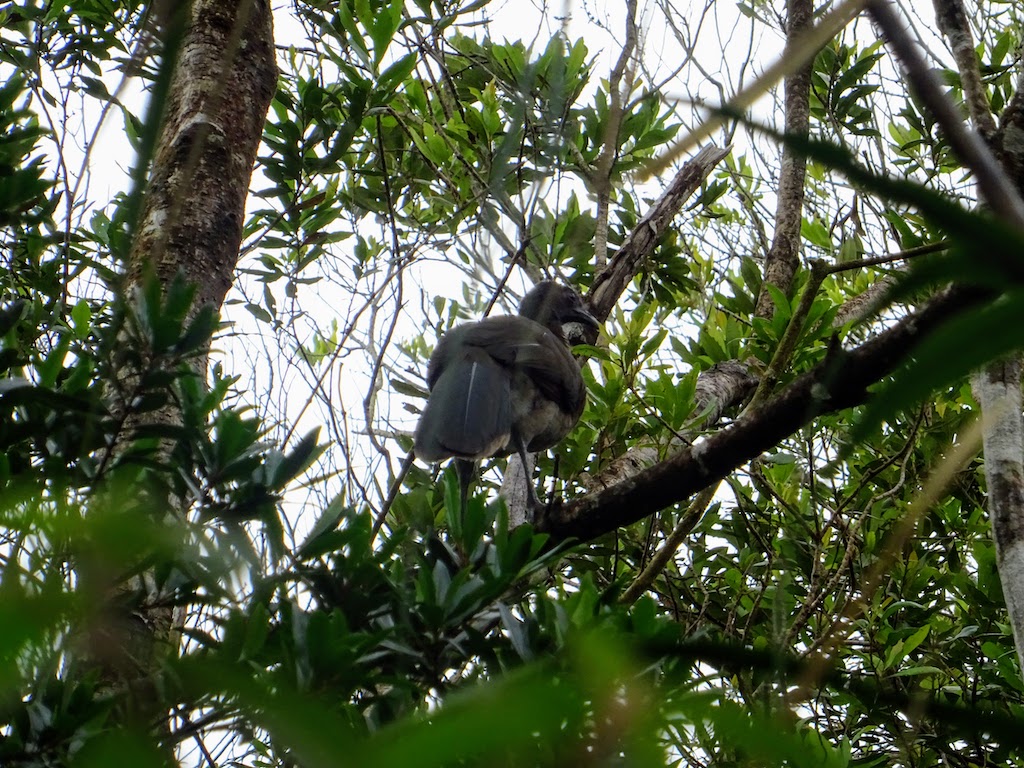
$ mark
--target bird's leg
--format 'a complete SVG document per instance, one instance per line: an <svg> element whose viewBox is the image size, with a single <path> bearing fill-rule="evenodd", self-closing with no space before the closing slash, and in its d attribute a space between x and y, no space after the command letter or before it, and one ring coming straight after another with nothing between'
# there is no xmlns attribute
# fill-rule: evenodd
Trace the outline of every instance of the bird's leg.
<svg viewBox="0 0 1024 768"><path fill-rule="evenodd" d="M471 460L456 458L455 463L456 471L460 486L460 513L463 520L465 519L467 509L469 488L476 474L476 462Z"/></svg>
<svg viewBox="0 0 1024 768"><path fill-rule="evenodd" d="M514 438L518 454L523 468L524 480L526 484L527 496L527 501L531 514L534 519L539 511L543 506L539 498L533 485L531 476L527 469L530 466L527 461L527 456L528 452L523 438L516 431Z"/></svg>

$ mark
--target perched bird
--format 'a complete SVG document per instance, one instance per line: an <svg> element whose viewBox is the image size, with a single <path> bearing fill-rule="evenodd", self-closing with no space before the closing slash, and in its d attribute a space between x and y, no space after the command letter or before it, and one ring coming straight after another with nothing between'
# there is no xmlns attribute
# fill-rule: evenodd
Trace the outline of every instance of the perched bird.
<svg viewBox="0 0 1024 768"><path fill-rule="evenodd" d="M435 462L454 456L459 477L463 512L478 460L517 452L526 468L526 453L544 450L561 441L577 422L585 405L585 387L578 362L572 357L563 326L574 322L597 331L600 323L586 310L578 293L571 287L552 281L543 281L529 291L523 299L518 316L494 317L456 327L442 337L428 363L427 380L430 393L415 433L415 453L422 461ZM527 477L527 492L530 505L536 511L541 505L535 489Z"/></svg>

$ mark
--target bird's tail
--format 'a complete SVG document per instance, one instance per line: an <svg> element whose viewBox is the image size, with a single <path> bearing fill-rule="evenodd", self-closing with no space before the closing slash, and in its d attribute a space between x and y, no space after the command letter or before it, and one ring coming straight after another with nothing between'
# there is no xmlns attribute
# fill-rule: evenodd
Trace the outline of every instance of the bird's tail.
<svg viewBox="0 0 1024 768"><path fill-rule="evenodd" d="M415 434L415 454L423 461L432 462L451 457L474 459L486 458L502 451L509 443L511 434L510 379L508 372L487 355L481 353L450 364L440 376L432 389Z"/></svg>

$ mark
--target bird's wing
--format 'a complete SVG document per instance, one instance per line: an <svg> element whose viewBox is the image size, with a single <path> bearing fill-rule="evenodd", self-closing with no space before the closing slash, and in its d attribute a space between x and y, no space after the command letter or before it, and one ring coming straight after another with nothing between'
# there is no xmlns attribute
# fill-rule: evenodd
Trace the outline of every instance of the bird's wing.
<svg viewBox="0 0 1024 768"><path fill-rule="evenodd" d="M431 360L432 379L430 396L422 414L415 435L416 456L425 461L437 461L452 456L470 459L480 459L504 452L509 441L511 429L510 378L507 370L473 345L450 350L435 368Z"/></svg>
<svg viewBox="0 0 1024 768"><path fill-rule="evenodd" d="M479 347L499 364L510 370L514 368L525 373L544 397L557 403L565 412L579 414L585 399L585 388L579 366L573 357L566 343L538 323L519 315L488 319L465 327L466 333L461 342L466 345Z"/></svg>

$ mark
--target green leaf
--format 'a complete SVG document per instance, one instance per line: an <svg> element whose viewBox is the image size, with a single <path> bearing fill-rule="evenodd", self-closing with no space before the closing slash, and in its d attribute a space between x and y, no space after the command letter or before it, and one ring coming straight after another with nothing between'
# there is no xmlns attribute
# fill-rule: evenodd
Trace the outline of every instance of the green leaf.
<svg viewBox="0 0 1024 768"><path fill-rule="evenodd" d="M985 363L1022 347L1022 342L1018 330L1024 322L1024 288L1015 288L987 305L952 318L930 334L914 349L912 358L886 383L881 383L875 390L863 413L850 434L854 443L864 440L882 423L923 400L934 391L939 390L966 376Z"/></svg>
<svg viewBox="0 0 1024 768"><path fill-rule="evenodd" d="M324 451L327 447L317 444L320 427L315 427L300 439L289 453L282 455L281 459L270 476L269 481L270 488L276 490L283 489L309 467Z"/></svg>
<svg viewBox="0 0 1024 768"><path fill-rule="evenodd" d="M378 66L382 60L394 36L402 22L404 7L404 0L393 0L381 8L367 27L374 44L374 67ZM366 26L366 20L361 19ZM358 1L357 8L361 5Z"/></svg>
<svg viewBox="0 0 1024 768"><path fill-rule="evenodd" d="M393 93L398 90L412 72L419 58L415 53L409 53L399 59L386 68L377 79L374 91L374 98L380 103L386 103Z"/></svg>
<svg viewBox="0 0 1024 768"><path fill-rule="evenodd" d="M130 765L142 768L170 768L171 764L160 751L152 738L142 732L124 729L107 731L88 741L78 750L71 764L73 768L107 768L112 765Z"/></svg>

